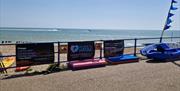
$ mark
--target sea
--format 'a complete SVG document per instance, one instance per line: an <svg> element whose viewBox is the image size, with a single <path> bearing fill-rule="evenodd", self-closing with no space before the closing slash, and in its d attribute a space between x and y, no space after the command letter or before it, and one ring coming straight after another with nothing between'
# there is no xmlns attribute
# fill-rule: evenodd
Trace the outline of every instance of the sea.
<svg viewBox="0 0 180 91"><path fill-rule="evenodd" d="M160 37L162 30L138 30L116 29L75 29L57 28L0 28L0 44L5 43L13 43L32 42L58 42L56 41L63 42L81 41L85 41L104 40L112 40L125 39L144 38L149 38ZM164 32L164 36L163 37L180 37L180 30L168 30ZM155 40L144 40L138 41L138 44L141 45L144 43L150 43L159 42L159 38L157 41L157 39ZM177 39L171 39L165 40L163 41L170 42L180 42L180 40L179 38ZM130 41L125 44L131 46L134 42L132 41Z"/></svg>

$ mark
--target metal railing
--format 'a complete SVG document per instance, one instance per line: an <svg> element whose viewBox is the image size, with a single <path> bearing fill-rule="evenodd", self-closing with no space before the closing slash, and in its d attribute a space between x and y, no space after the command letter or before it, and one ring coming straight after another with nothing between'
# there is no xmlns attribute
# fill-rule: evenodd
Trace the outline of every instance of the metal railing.
<svg viewBox="0 0 180 91"><path fill-rule="evenodd" d="M138 38L124 39L118 39L120 40L124 40L125 44L125 48L132 48L134 49L132 53L129 54L135 54L133 55L137 56L135 55L140 53L137 53L137 48L140 47L144 47L144 45L137 45L139 41L152 40L158 40L154 42L157 42L158 44L160 37L155 37L157 38ZM69 60L64 61L60 60L60 56L61 52L60 50L61 44L67 43L72 41L65 41L61 42L59 41L57 42L33 42L34 43L53 43L55 45L56 43L58 50L57 49L54 53L54 55L58 54L57 58L57 62L53 62L56 63L60 64L62 62L66 62ZM18 43L4 44L0 44L0 46L14 45L15 46L18 44L32 44L32 42L31 43ZM173 42L180 42L180 37L163 37L163 39L171 39L171 40L173 39L177 39L178 40ZM0 58L9 57L16 57L16 53L15 55L0 55ZM130 46L126 45L127 40L128 41L134 41L134 44ZM100 50L99 58L103 58L102 53L103 55L102 51L103 53L103 48L98 49ZM101 42L103 45L103 41L104 41L106 40L94 40L94 42ZM5 68L6 69L12 68L16 68L16 66L11 67ZM1 52L1 48L0 50Z"/></svg>

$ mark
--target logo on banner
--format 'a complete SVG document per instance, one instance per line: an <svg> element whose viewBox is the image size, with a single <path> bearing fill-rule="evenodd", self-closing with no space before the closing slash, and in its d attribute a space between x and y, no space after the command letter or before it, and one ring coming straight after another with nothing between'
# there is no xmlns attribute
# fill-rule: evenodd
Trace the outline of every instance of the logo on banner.
<svg viewBox="0 0 180 91"><path fill-rule="evenodd" d="M78 52L79 48L79 46L78 45L75 45L71 46L71 51L74 53Z"/></svg>
<svg viewBox="0 0 180 91"><path fill-rule="evenodd" d="M75 53L79 51L80 52L88 52L92 51L92 47L87 45L81 46L76 45L72 45L70 49L71 49L72 53Z"/></svg>

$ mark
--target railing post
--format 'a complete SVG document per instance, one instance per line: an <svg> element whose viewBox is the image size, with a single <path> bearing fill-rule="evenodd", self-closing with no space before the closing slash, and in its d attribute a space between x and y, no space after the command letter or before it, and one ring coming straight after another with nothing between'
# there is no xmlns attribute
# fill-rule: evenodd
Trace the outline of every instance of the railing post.
<svg viewBox="0 0 180 91"><path fill-rule="evenodd" d="M134 45L134 56L136 56L136 51L137 43L137 39L135 37L134 42L135 40Z"/></svg>
<svg viewBox="0 0 180 91"><path fill-rule="evenodd" d="M103 43L101 43L100 50L100 59L102 59L102 47Z"/></svg>
<svg viewBox="0 0 180 91"><path fill-rule="evenodd" d="M58 65L60 65L60 42L58 40Z"/></svg>

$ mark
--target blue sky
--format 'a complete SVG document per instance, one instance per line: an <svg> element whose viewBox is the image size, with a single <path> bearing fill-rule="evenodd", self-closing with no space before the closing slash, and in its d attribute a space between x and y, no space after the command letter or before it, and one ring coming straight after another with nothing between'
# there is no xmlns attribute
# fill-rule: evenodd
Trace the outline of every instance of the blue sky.
<svg viewBox="0 0 180 91"><path fill-rule="evenodd" d="M65 28L79 28L100 29L135 29L158 30L162 30L167 15L171 0L0 0L0 27L49 27L54 28L52 27ZM174 11L175 15L171 18L174 20L170 29L180 30L180 0L176 0L179 2L175 6L179 8L178 10Z"/></svg>

